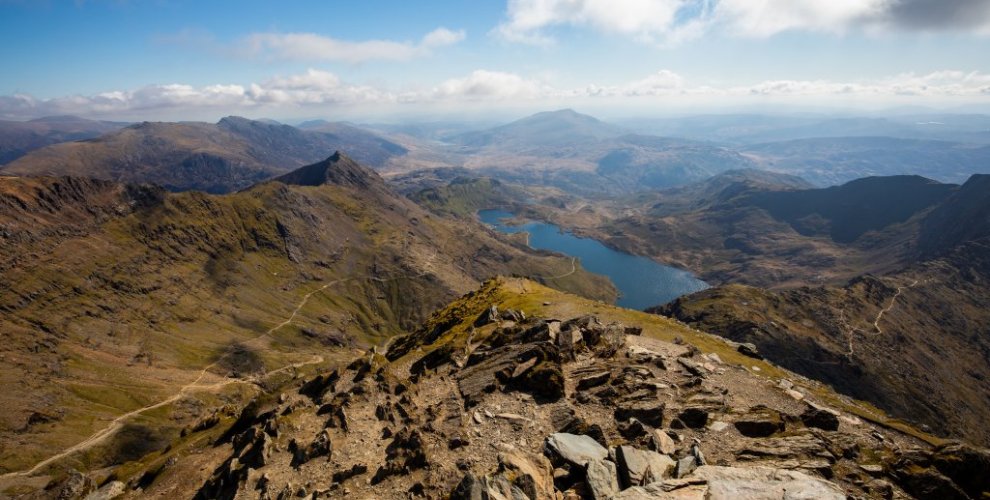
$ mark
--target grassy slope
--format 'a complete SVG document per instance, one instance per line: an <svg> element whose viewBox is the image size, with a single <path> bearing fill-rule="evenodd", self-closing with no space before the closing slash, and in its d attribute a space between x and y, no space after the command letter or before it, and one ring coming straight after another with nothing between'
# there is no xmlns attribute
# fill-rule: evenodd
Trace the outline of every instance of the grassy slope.
<svg viewBox="0 0 990 500"><path fill-rule="evenodd" d="M436 219L403 198L369 199L366 194L338 186L300 187L269 183L236 195L218 196L190 193L167 196L162 204L108 221L81 233L24 244L25 264L4 271L8 286L0 291L0 328L11 333L0 354L5 361L0 381L13 389L5 392L0 469L21 470L103 428L115 416L167 398L236 345L249 354L227 357L202 379L203 384L222 382L225 375L250 368L250 357L270 370L327 353L328 347L299 333L303 330L349 339L360 346L378 342L422 321L435 308L478 285L478 280L494 274L555 275L570 269L570 261L559 256L537 255L496 239L475 225ZM201 391L188 401L139 418L149 428L167 435L208 409L212 398L235 397L243 388L233 384L199 402ZM603 279L580 271L553 285L609 300L614 298L614 289ZM85 469L112 461L113 457L75 456L68 463ZM289 318L307 295L325 286L306 301L291 322L269 335L264 333ZM24 427L33 411L51 418Z"/></svg>

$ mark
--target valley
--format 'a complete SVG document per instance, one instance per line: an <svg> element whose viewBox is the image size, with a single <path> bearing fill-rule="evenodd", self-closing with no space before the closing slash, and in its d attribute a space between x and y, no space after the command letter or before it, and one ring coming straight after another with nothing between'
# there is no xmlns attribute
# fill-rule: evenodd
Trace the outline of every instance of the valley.
<svg viewBox="0 0 990 500"><path fill-rule="evenodd" d="M0 0L0 334L0 500L990 500L990 106L990 1L505 0L424 2Z"/></svg>
<svg viewBox="0 0 990 500"><path fill-rule="evenodd" d="M595 433L605 447L655 448L655 431L678 437L682 445L656 452L681 462L692 456L692 441L729 473L755 466L797 474L804 487L869 497L967 495L977 489L941 463L948 452L983 461L980 448L952 449L957 438L981 447L990 443L980 423L990 409L987 337L989 176L973 175L958 185L911 174L842 179L855 173L897 172L885 148L907 152L905 143L861 138L765 144L732 144L647 136L569 110L539 114L499 127L446 135L440 142L325 120L292 126L228 117L217 123L144 123L117 128L97 138L40 147L0 168L1 324L10 341L0 348L6 408L0 430L0 489L5 495L72 496L84 491L232 498L255 490L273 496L305 491L333 497L349 491L394 498L410 487L442 497L472 482L506 493L514 486L491 486L507 463L472 444L424 454L428 472L374 466L447 443L523 436L513 446L539 453L552 435ZM983 157L979 146L954 146L918 139L911 143L958 166L957 172L931 164L945 178L957 178ZM660 474L686 496L721 488L723 478L675 469ZM558 334L535 341L518 332L556 322L581 326L582 348ZM529 367L523 354L511 370L485 364L499 351L530 353L562 370ZM662 422L620 419L618 407L661 401ZM778 414L785 432L750 437L743 421ZM545 492L591 488L577 469L543 485ZM614 388L590 397L583 376L611 368ZM841 419L825 433L802 421L803 413L824 411ZM346 373L353 388L316 397L306 392ZM336 449L317 472L305 464L321 438ZM645 361L661 368L646 386L632 384ZM381 388L397 382L414 392L398 404ZM484 373L499 382L475 395L472 379ZM354 158L340 151L320 161L319 151L340 144L353 148ZM443 415L439 431L417 415ZM373 443L356 437L367 432L387 436ZM838 440L860 451L835 452ZM621 490L636 486L618 472ZM817 160L789 164L788 155ZM703 412L709 421L688 423Z"/></svg>

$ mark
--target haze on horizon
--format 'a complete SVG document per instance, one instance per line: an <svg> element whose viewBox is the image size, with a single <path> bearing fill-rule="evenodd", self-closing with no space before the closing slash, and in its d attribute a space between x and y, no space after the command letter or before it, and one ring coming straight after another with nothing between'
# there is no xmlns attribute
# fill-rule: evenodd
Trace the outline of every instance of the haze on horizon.
<svg viewBox="0 0 990 500"><path fill-rule="evenodd" d="M281 119L433 119L447 117L505 117L569 106L604 116L745 111L811 111L844 112L909 111L990 112L990 2L983 0L613 0L509 0L505 2L395 2L379 0L356 3L294 2L288 5L251 1L240 2L0 0L0 51L7 70L0 74L0 118L20 120L60 114L119 120L213 120L230 114Z"/></svg>

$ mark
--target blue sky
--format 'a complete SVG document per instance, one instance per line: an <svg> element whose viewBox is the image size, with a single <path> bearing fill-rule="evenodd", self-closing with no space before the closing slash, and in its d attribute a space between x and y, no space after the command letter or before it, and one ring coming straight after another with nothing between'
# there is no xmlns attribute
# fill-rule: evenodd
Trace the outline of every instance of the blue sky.
<svg viewBox="0 0 990 500"><path fill-rule="evenodd" d="M565 106L652 113L768 106L869 109L898 106L922 106L958 109L988 105L990 91L990 0L534 0L409 2L380 0L304 2L133 0L48 1L0 0L0 117L18 119L58 113L122 119L211 119L231 113L281 118L330 117L354 118L534 110Z"/></svg>

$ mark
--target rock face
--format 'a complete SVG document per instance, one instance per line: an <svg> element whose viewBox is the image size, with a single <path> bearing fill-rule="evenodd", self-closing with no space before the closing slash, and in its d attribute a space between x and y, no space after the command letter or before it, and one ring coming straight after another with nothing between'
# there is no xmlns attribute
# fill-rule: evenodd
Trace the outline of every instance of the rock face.
<svg viewBox="0 0 990 500"><path fill-rule="evenodd" d="M703 466L694 471L694 475L705 480L708 488L707 498L713 500L734 500L797 499L843 500L847 497L842 489L831 483L800 472L760 467L740 468L712 466Z"/></svg>
<svg viewBox="0 0 990 500"><path fill-rule="evenodd" d="M757 406L749 410L746 414L735 421L734 424L737 430L745 436L756 438L770 436L785 429L785 424L779 412L763 406Z"/></svg>
<svg viewBox="0 0 990 500"><path fill-rule="evenodd" d="M711 349L711 337L696 338L668 323L617 324L609 318L581 316L549 327L561 318L533 313L491 315L491 322L478 326L474 322L494 305L502 312L518 307L531 296L475 294L437 313L436 322L409 338L395 340L386 353L367 352L348 365L291 381L294 387L261 399L232 423L227 418L186 438L230 428L197 462L166 469L140 492L149 496L184 497L193 495L175 484L196 482L199 498L287 498L297 495L319 498L361 498L542 499L696 499L981 498L990 474L986 451L962 445L933 446L906 434L853 417L834 401L817 399L829 391L790 373L787 390L804 390L806 401L795 401L777 380L763 376L772 366L735 352L734 346L714 344L718 352L705 352L687 342L693 340ZM543 378L526 378L542 364L559 376L554 397L547 395ZM802 418L810 407L840 418L838 428L830 430L822 416ZM704 376L698 376L675 360L687 360ZM656 337L683 337L688 341L666 342ZM526 281L525 291L538 286Z"/></svg>
<svg viewBox="0 0 990 500"><path fill-rule="evenodd" d="M563 433L557 433L548 437L546 441L546 449L548 454L555 455L574 466L585 466L591 461L599 461L605 459L608 455L608 451L592 438L588 436Z"/></svg>
<svg viewBox="0 0 990 500"><path fill-rule="evenodd" d="M620 446L615 449L615 456L618 467L620 483L625 487L638 486L660 481L665 477L669 477L676 464L670 457L654 452L637 449L631 446Z"/></svg>

